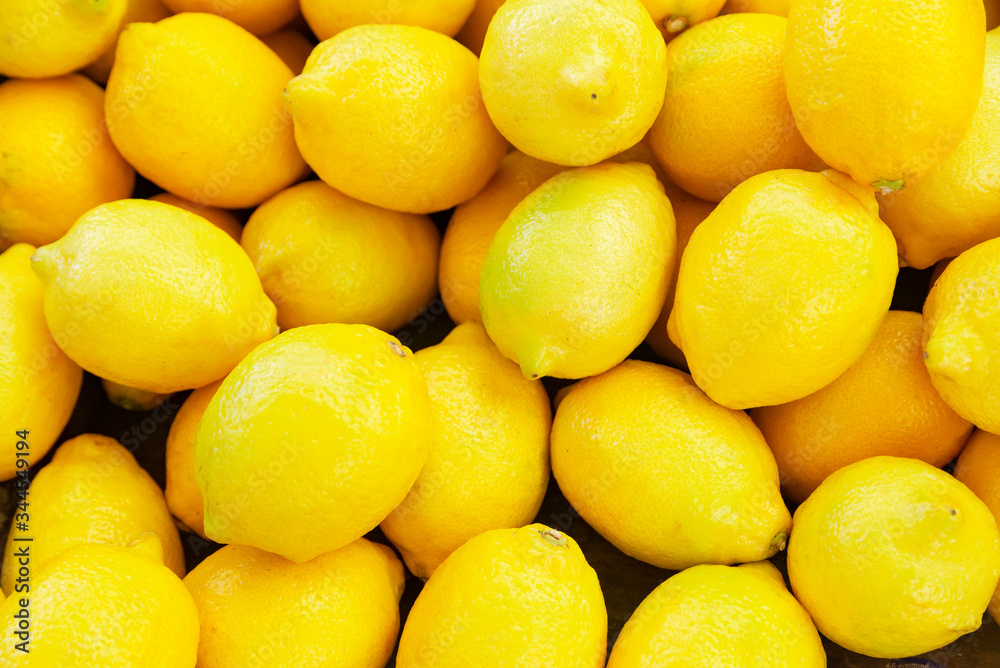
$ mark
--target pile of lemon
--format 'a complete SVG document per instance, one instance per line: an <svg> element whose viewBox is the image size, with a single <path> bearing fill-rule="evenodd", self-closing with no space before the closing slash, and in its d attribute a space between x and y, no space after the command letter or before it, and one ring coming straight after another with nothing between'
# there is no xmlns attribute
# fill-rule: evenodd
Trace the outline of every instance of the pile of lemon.
<svg viewBox="0 0 1000 668"><path fill-rule="evenodd" d="M957 0L542 0L4 0L0 15L0 195L0 479L16 482L17 504L0 571L0 666L111 668L385 667L478 667L615 668L827 665L821 637L869 657L904 658L945 646L1000 612L1000 210L1000 31L1000 2ZM534 522L552 475L575 510L622 553L669 571L630 617L608 653L608 615L599 580L571 535ZM99 377L112 401L137 411L177 402L166 448L165 492L115 438L87 433L55 446L76 405L85 371ZM392 334L430 308L458 323L441 343L413 352ZM935 271L922 313L890 310L900 265ZM225 544L187 573L179 530ZM426 581L401 630L399 601L407 574ZM138 175L166 193L132 200ZM788 584L769 559L786 549ZM391 547L364 537L378 527Z"/></svg>

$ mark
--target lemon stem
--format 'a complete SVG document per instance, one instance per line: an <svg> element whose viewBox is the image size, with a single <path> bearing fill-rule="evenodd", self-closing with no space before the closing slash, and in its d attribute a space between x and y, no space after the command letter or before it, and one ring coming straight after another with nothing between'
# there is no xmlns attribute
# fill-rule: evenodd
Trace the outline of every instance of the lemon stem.
<svg viewBox="0 0 1000 668"><path fill-rule="evenodd" d="M900 189L903 187L904 183L903 179L894 180L882 179L883 180L876 181L871 184L873 188L879 190L882 195L887 195Z"/></svg>
<svg viewBox="0 0 1000 668"><path fill-rule="evenodd" d="M688 27L688 18L681 16L676 16L672 15L665 18L663 24L668 33L678 33L684 30Z"/></svg>

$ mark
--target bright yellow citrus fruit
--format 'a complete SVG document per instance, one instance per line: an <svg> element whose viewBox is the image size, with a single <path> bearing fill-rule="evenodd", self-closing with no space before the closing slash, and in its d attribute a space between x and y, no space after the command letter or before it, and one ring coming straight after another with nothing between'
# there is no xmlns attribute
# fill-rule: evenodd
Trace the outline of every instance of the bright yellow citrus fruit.
<svg viewBox="0 0 1000 668"><path fill-rule="evenodd" d="M645 339L657 354L678 368L687 369L687 364L682 351L670 340L667 330L667 324L674 302L677 279L680 267L680 260L694 230L715 208L717 204L693 196L682 190L668 180L661 181L671 203L675 219L677 239L676 258L673 269L671 283L660 315Z"/></svg>
<svg viewBox="0 0 1000 668"><path fill-rule="evenodd" d="M775 455L782 478L783 491L796 503L802 502L828 475L849 464L872 456L887 455L920 459L940 468L956 457L972 430L972 424L960 417L941 398L933 386L923 359L921 314L911 312L889 311L871 343L860 359L829 385L804 398L781 405L755 408L750 413Z"/></svg>
<svg viewBox="0 0 1000 668"><path fill-rule="evenodd" d="M172 13L162 0L126 0L126 10L113 40L100 56L86 67L82 71L99 83L106 84L113 65L119 36L122 31L130 24L136 22L156 22L170 16Z"/></svg>
<svg viewBox="0 0 1000 668"><path fill-rule="evenodd" d="M0 84L0 193L0 249L19 242L41 245L57 241L79 216L97 205L131 196L136 173L121 156L108 136L104 120L104 91L82 75L73 74L64 77L35 81L11 79Z"/></svg>
<svg viewBox="0 0 1000 668"><path fill-rule="evenodd" d="M69 420L79 395L83 374L79 366L66 356L48 330L42 308L43 292L42 284L31 269L31 256L35 249L25 244L18 244L0 254L0 427L6 435L0 448L0 481L12 479L19 472L17 459L25 460L29 466L40 460L50 449Z"/></svg>
<svg viewBox="0 0 1000 668"><path fill-rule="evenodd" d="M688 28L717 16L723 7L725 0L641 0L665 39L670 40Z"/></svg>
<svg viewBox="0 0 1000 668"><path fill-rule="evenodd" d="M248 257L229 236L197 215L166 204L145 200L123 200L98 207L85 214L61 240L35 251L32 266L43 282L46 321L62 350L87 371L127 387L162 393L203 386L226 375L252 348L276 334L275 307L265 295Z"/></svg>
<svg viewBox="0 0 1000 668"><path fill-rule="evenodd" d="M981 242L1000 236L1000 168L1000 126L995 122L1000 115L1000 33L991 33L987 35L986 64L982 95L969 130L955 150L941 163L918 182L906 188L880 197L881 216L896 236L900 254L909 266L923 269L944 258L953 257Z"/></svg>
<svg viewBox="0 0 1000 668"><path fill-rule="evenodd" d="M254 36L227 20L211 14L185 13L154 23L132 23L121 34L114 65L107 85L106 114L112 140L128 161L143 175L166 190L201 205L235 208L254 206L303 176L306 166L295 145L291 119L282 104L282 91L294 75L281 59Z"/></svg>
<svg viewBox="0 0 1000 668"><path fill-rule="evenodd" d="M258 665L262 661L275 668L320 668L328 666L349 666L353 668L385 668L399 631L399 602L404 580L403 567L390 548L360 539L335 551L325 553L306 563L297 563L253 547L229 545L209 556L183 580L198 607L201 629L198 653L198 668L228 668Z"/></svg>
<svg viewBox="0 0 1000 668"><path fill-rule="evenodd" d="M426 460L430 441L428 429L430 408L425 380L411 352L391 336L364 325L325 324L297 327L254 349L225 380L203 414L195 442L195 471L204 500L206 536L216 541L260 547L300 563L348 544L377 526L404 499Z"/></svg>
<svg viewBox="0 0 1000 668"><path fill-rule="evenodd" d="M650 166L636 163L610 163L565 171L546 182L518 204L496 234L483 265L479 290L482 319L488 332L503 354L519 363L526 377L583 378L606 370L622 361L646 336L660 312L669 287L674 258L675 240L674 219L670 204Z"/></svg>
<svg viewBox="0 0 1000 668"><path fill-rule="evenodd" d="M663 104L662 92L666 83L665 46L650 17L638 0L509 0L498 9L491 22L483 44L479 77L484 103L496 127L519 150L538 159L569 166L593 165L640 142Z"/></svg>
<svg viewBox="0 0 1000 668"><path fill-rule="evenodd" d="M722 13L762 13L771 14L787 18L791 0L728 0L723 8Z"/></svg>
<svg viewBox="0 0 1000 668"><path fill-rule="evenodd" d="M455 36L457 40L478 56L480 55L487 30L492 19L499 7L503 4L505 0L476 0L473 8L466 22Z"/></svg>
<svg viewBox="0 0 1000 668"><path fill-rule="evenodd" d="M30 640L27 653L18 651L15 646L21 595L10 596L0 607L5 641L0 648L0 663L10 668L67 668L81 666L108 668L195 668L199 634L197 610L191 596L176 575L162 565L156 535L145 535L138 545L126 547L114 545L79 545L67 550L33 573L30 584Z"/></svg>
<svg viewBox="0 0 1000 668"><path fill-rule="evenodd" d="M351 27L368 24L390 24L422 27L449 36L455 35L472 12L476 0L409 0L403 3L396 0L358 0L354 2L344 2L340 0L301 0L302 13L313 32L321 40L325 40Z"/></svg>
<svg viewBox="0 0 1000 668"><path fill-rule="evenodd" d="M0 578L3 590L9 595L14 590L17 571L15 552L22 544L18 538L31 538L31 567L41 569L50 560L71 547L82 544L94 544L128 546L146 532L155 532L162 547L162 562L180 577L185 573L184 557L178 533L159 487L128 450L112 438L94 434L84 434L65 442L57 449L51 462L38 471L30 487L28 531L13 527L8 537Z"/></svg>
<svg viewBox="0 0 1000 668"><path fill-rule="evenodd" d="M288 85L285 96L294 121L296 142L309 164L326 183L351 197L393 210L424 213L447 209L472 197L487 183L505 155L506 142L493 126L481 100L478 78L479 60L453 39L423 28L393 25L369 25L351 28L320 44L310 57L303 72Z"/></svg>
<svg viewBox="0 0 1000 668"><path fill-rule="evenodd" d="M978 628L1000 576L1000 533L988 508L965 486L941 470L918 460L879 456L856 462L830 475L795 512L788 556L788 571L794 593L826 637L851 651L879 658L908 657L939 648Z"/></svg>
<svg viewBox="0 0 1000 668"><path fill-rule="evenodd" d="M997 287L1000 283L1000 239L994 239L977 245L951 261L933 286L924 305L923 349L925 361L935 388L944 400L960 415L982 429L1000 434L1000 386L997 382L1000 372L1000 304L997 298Z"/></svg>
<svg viewBox="0 0 1000 668"><path fill-rule="evenodd" d="M749 668L772 668L778 666L805 668L826 668L826 658L821 639L809 615L787 589L775 567L750 564L746 566L698 565L670 577L645 598L623 628L609 657L608 668L716 668L720 666L739 666Z"/></svg>
<svg viewBox="0 0 1000 668"><path fill-rule="evenodd" d="M200 205L172 194L164 192L149 198L151 200L171 205L199 215L223 231L239 243L241 238L243 227L235 216L227 210L215 207Z"/></svg>
<svg viewBox="0 0 1000 668"><path fill-rule="evenodd" d="M785 18L765 14L736 14L716 18L687 30L667 47L668 78L663 106L649 133L650 145L671 180L689 193L706 200L718 202L739 183L756 174L783 168L815 169L823 166L797 130L786 95L783 74Z"/></svg>
<svg viewBox="0 0 1000 668"><path fill-rule="evenodd" d="M383 531L400 551L410 571L425 580L456 549L476 535L490 529L517 528L531 522L540 507L549 479L549 436L551 413L548 397L540 382L524 379L517 365L501 355L480 323L469 322L456 327L440 344L419 351L415 357L427 380L431 405L429 456L415 484L401 504L381 524Z"/></svg>
<svg viewBox="0 0 1000 668"><path fill-rule="evenodd" d="M101 378L102 386L109 401L114 404L127 410L140 411L146 411L151 410L165 401L170 395L132 388Z"/></svg>
<svg viewBox="0 0 1000 668"><path fill-rule="evenodd" d="M385 331L397 330L418 314L435 296L440 233L427 216L393 211L355 200L320 181L309 181L280 192L257 208L251 216L242 235L242 245L256 268L267 296L278 306L278 324L284 329L310 324L333 322L367 324Z"/></svg>
<svg viewBox="0 0 1000 668"><path fill-rule="evenodd" d="M984 61L985 19L982 0L934 0L912 6L885 0L856 0L846 12L840 0L800 0L790 5L784 70L788 99L797 124L806 141L827 164L852 176L857 182L887 193L913 184L946 158L968 131L981 92Z"/></svg>
<svg viewBox="0 0 1000 668"><path fill-rule="evenodd" d="M563 533L538 523L518 529L498 529L480 534L460 547L436 570L419 595L407 619L400 642L396 665L400 668L442 668L476 666L545 666L549 668L603 668L607 638L607 612L598 579L574 540Z"/></svg>
<svg viewBox="0 0 1000 668"><path fill-rule="evenodd" d="M314 47L313 43L299 31L291 28L287 28L259 36L260 40L275 52L291 70L295 76L301 73Z"/></svg>
<svg viewBox="0 0 1000 668"><path fill-rule="evenodd" d="M984 502L996 518L1000 515L1000 436L978 429L968 441L957 461L954 470L955 477L964 484ZM994 620L1000 619L1000 586L994 592L988 608Z"/></svg>
<svg viewBox="0 0 1000 668"><path fill-rule="evenodd" d="M888 311L898 270L895 244L890 232L878 218L874 194L837 172L810 173L798 170L777 170L752 177L735 188L693 232L680 264L674 307L667 325L670 337L684 353L696 383L715 401L733 409L784 403L804 397L830 383L861 357Z"/></svg>
<svg viewBox="0 0 1000 668"><path fill-rule="evenodd" d="M293 20L299 13L299 2L295 0L162 0L174 13L191 12L200 12L210 14L217 14L256 35L263 35L278 30Z"/></svg>
<svg viewBox="0 0 1000 668"><path fill-rule="evenodd" d="M209 385L194 390L183 403L172 421L166 443L166 477L165 498L170 511L186 528L202 537L206 537L204 529L204 500L197 483L194 454L196 435L202 417L209 403L223 382L219 380Z"/></svg>
<svg viewBox="0 0 1000 668"><path fill-rule="evenodd" d="M628 360L608 372L577 383L559 403L551 434L552 468L563 494L584 519L620 550L633 557L661 568L677 570L704 563L729 564L768 558L784 547L792 519L780 496L777 465L763 437L746 414L714 404L683 372L647 362Z"/></svg>
<svg viewBox="0 0 1000 668"><path fill-rule="evenodd" d="M11 0L4 3L4 11L0 13L0 74L8 77L41 78L64 75L87 65L96 59L113 43L126 10L127 0L65 0L58 2L43 0Z"/></svg>

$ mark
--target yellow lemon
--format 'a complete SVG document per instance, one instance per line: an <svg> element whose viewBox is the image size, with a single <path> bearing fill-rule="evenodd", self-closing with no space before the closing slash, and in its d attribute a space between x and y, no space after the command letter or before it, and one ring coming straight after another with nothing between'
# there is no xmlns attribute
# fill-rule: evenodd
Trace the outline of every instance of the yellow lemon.
<svg viewBox="0 0 1000 668"><path fill-rule="evenodd" d="M197 215L169 205L147 200L123 200L98 207L85 214L61 240L35 251L32 265L44 285L45 318L61 348L84 369L127 387L162 393L203 386L226 375L252 348L276 334L275 307L265 295L248 257L230 237Z"/></svg>
<svg viewBox="0 0 1000 668"><path fill-rule="evenodd" d="M996 518L1000 515L1000 436L978 429L968 441L957 460L954 470L955 477L964 484L984 502ZM1000 586L994 592L988 608L994 620L1000 619Z"/></svg>
<svg viewBox="0 0 1000 668"><path fill-rule="evenodd" d="M647 336L646 341L658 355L677 367L687 369L687 363L681 350L670 340L667 330L667 323L674 303L677 279L680 267L680 260L694 230L715 209L716 204L690 195L667 180L662 182L671 203L675 219L677 237L676 260L673 267L672 276L666 299L657 320Z"/></svg>
<svg viewBox="0 0 1000 668"><path fill-rule="evenodd" d="M608 540L630 556L662 568L677 570L704 563L728 564L765 559L783 549L792 520L780 496L777 465L763 437L746 414L714 404L683 372L647 362L628 360L606 373L578 382L560 401L552 428L552 470L563 494L584 519Z"/></svg>
<svg viewBox="0 0 1000 668"><path fill-rule="evenodd" d="M140 411L148 411L163 403L170 395L132 388L102 378L102 385L108 399L112 403L127 410Z"/></svg>
<svg viewBox="0 0 1000 668"><path fill-rule="evenodd" d="M241 238L243 227L235 216L227 210L215 207L200 205L172 194L164 192L149 198L151 200L171 205L199 215L223 231L239 243Z"/></svg>
<svg viewBox="0 0 1000 668"><path fill-rule="evenodd" d="M486 33L492 19L499 7L503 4L505 0L476 0L467 20L455 36L457 40L478 56L481 52Z"/></svg>
<svg viewBox="0 0 1000 668"><path fill-rule="evenodd" d="M404 499L426 460L430 441L428 430L430 406L425 382L412 353L391 336L364 325L325 324L300 327L285 332L251 352L224 381L202 417L195 442L195 471L204 499L205 534L215 541L255 546L300 563L346 545L377 526Z"/></svg>
<svg viewBox="0 0 1000 668"><path fill-rule="evenodd" d="M66 0L54 2L46 0L9 0L0 14L0 75L11 77L40 78L64 75L87 65L96 59L114 42L119 26L126 11L127 0Z"/></svg>
<svg viewBox="0 0 1000 668"><path fill-rule="evenodd" d="M923 345L925 362L934 386L943 398L959 415L985 430L1000 434L1000 386L997 382L1000 372L1000 305L997 299L997 287L1000 283L1000 239L994 239L977 245L951 261L933 286L924 305Z"/></svg>
<svg viewBox="0 0 1000 668"><path fill-rule="evenodd" d="M159 487L128 450L111 438L94 434L85 434L67 441L57 449L51 462L37 473L30 488L28 530L13 527L8 537L0 578L3 590L8 594L14 590L17 571L14 555L23 544L17 539L30 538L32 569L42 568L52 558L73 546L86 543L128 546L146 532L155 532L162 546L163 564L182 577L185 571L184 558L178 533Z"/></svg>
<svg viewBox="0 0 1000 668"><path fill-rule="evenodd" d="M773 567L757 567L711 565L698 565L670 577L644 599L621 631L610 656L607 668L716 668L720 666L826 668L826 658L821 639L809 615L785 587L780 575Z"/></svg>
<svg viewBox="0 0 1000 668"><path fill-rule="evenodd" d="M638 143L649 129L661 107L666 77L665 46L649 15L638 0L508 0L497 11L490 24L482 49L479 79L486 108L499 131L522 152L542 160L569 166L593 165Z"/></svg>
<svg viewBox="0 0 1000 668"><path fill-rule="evenodd" d="M301 73L314 47L313 43L299 31L287 28L259 36L260 39L280 57L290 69L295 76Z"/></svg>
<svg viewBox="0 0 1000 668"><path fill-rule="evenodd" d="M162 0L174 13L191 12L199 12L218 15L256 35L263 35L277 30L289 23L298 15L300 3L296 0Z"/></svg>
<svg viewBox="0 0 1000 668"><path fill-rule="evenodd" d="M771 14L787 18L791 0L727 0L721 13L762 13Z"/></svg>
<svg viewBox="0 0 1000 668"><path fill-rule="evenodd" d="M1000 236L1000 167L1000 126L995 122L1000 114L1000 33L991 33L987 35L986 64L982 94L969 130L956 149L939 165L918 182L906 188L880 197L881 216L896 236L900 254L909 266L923 269L944 258L953 257L981 242Z"/></svg>
<svg viewBox="0 0 1000 668"><path fill-rule="evenodd" d="M435 295L440 234L432 221L426 216L393 211L355 200L320 181L309 181L280 192L257 208L248 220L241 243L254 265L267 295L278 307L278 323L282 329L328 322L367 324L388 332L403 326L426 306Z"/></svg>
<svg viewBox="0 0 1000 668"><path fill-rule="evenodd" d="M456 207L450 219L442 242L438 272L438 280L441 296L450 317L456 323L481 320L479 308L479 285L483 264L494 237L510 213L519 202L544 182L566 168L542 161L515 150L507 154L496 173L482 190L472 198Z"/></svg>
<svg viewBox="0 0 1000 668"><path fill-rule="evenodd" d="M67 357L50 334L44 318L42 284L31 270L30 258L34 248L25 244L18 244L0 254L0 428L6 436L0 449L0 481L10 479L45 456L69 420L79 395L83 374L79 366ZM18 460L25 461L19 467Z"/></svg>
<svg viewBox="0 0 1000 668"><path fill-rule="evenodd" d="M788 571L794 593L826 637L851 651L879 658L908 657L939 648L978 628L1000 576L1000 534L990 510L967 487L936 467L917 460L892 457L873 457L847 466L829 476L795 512L788 556Z"/></svg>
<svg viewBox="0 0 1000 668"><path fill-rule="evenodd" d="M171 424L166 443L166 477L165 498L170 511L187 529L205 538L204 523L204 501L198 486L195 471L194 450L197 431L203 415L209 403L222 384L222 379L192 392L178 410Z"/></svg>
<svg viewBox="0 0 1000 668"><path fill-rule="evenodd" d="M715 401L733 409L783 403L804 397L831 382L863 355L889 308L898 269L895 245L891 233L878 218L874 195L837 172L812 173L796 170L777 170L752 177L735 188L693 233L680 263L674 307L667 325L670 337L683 351L696 383Z"/></svg>
<svg viewBox="0 0 1000 668"><path fill-rule="evenodd" d="M689 27L711 19L719 14L726 0L641 0L664 37L670 40Z"/></svg>
<svg viewBox="0 0 1000 668"><path fill-rule="evenodd" d="M369 25L351 28L320 44L310 57L303 72L288 85L285 96L294 121L296 141L308 163L326 183L351 197L392 210L425 213L447 209L475 195L488 181L505 155L506 142L493 126L481 100L478 78L479 60L454 40L425 28L391 25Z"/></svg>
<svg viewBox="0 0 1000 668"><path fill-rule="evenodd" d="M410 571L426 580L445 558L469 539L487 530L522 527L536 516L547 487L549 475L549 434L551 415L548 397L540 382L524 379L517 365L501 355L480 324L471 322L457 326L440 344L419 351L415 357L426 378L431 404L430 432L431 442L428 458L408 497L380 524L384 532L401 553Z"/></svg>
<svg viewBox="0 0 1000 668"><path fill-rule="evenodd" d="M1000 26L1000 0L984 0L984 5L986 17L986 27L987 31L991 31Z"/></svg>
<svg viewBox="0 0 1000 668"><path fill-rule="evenodd" d="M883 193L910 186L945 159L967 132L980 96L984 63L985 18L982 0L934 0L912 6L885 0L855 0L847 12L840 0L803 0L792 3L789 11L784 72L788 98L798 127L808 144L830 166Z"/></svg>
<svg viewBox="0 0 1000 668"><path fill-rule="evenodd" d="M518 529L499 529L485 532L471 539L446 559L424 586L407 619L400 642L396 665L400 668L436 668L478 666L545 666L549 668L603 668L606 652L607 614L598 579L574 540L563 533L538 523Z"/></svg>
<svg viewBox="0 0 1000 668"><path fill-rule="evenodd" d="M390 548L361 539L332 552L325 553L303 564L248 546L228 545L208 557L183 580L197 604L201 628L198 656L198 668L228 668L257 665L262 661L275 668L319 668L329 666L349 666L353 668L383 668L389 659L399 630L399 599L403 589L403 567Z"/></svg>
<svg viewBox="0 0 1000 668"><path fill-rule="evenodd" d="M766 14L737 14L716 18L687 30L667 47L668 78L663 106L649 133L650 145L671 180L689 193L701 198L718 202L736 186L751 176L781 168L819 169L822 164L800 135L786 97L782 66L784 58L785 18Z"/></svg>
<svg viewBox="0 0 1000 668"><path fill-rule="evenodd" d="M281 101L282 91L294 74L277 55L249 33L225 19L211 14L185 13L154 23L131 23L122 34L107 87L106 115L112 140L128 161L144 176L165 189L198 204L232 208L254 206L302 177L306 166L295 145L291 120Z"/></svg>
<svg viewBox="0 0 1000 668"><path fill-rule="evenodd" d="M0 84L0 187L0 249L18 241L40 246L58 240L79 216L95 206L131 196L136 173L121 156L108 136L104 120L104 91L82 75L73 74L64 77L37 81L11 79Z"/></svg>
<svg viewBox="0 0 1000 668"><path fill-rule="evenodd" d="M344 2L340 0L301 0L302 14L316 36L321 40L325 40L349 28L366 24L387 24L417 26L450 36L454 35L462 26L472 11L476 0L408 0L404 3L397 0L360 0L353 2Z"/></svg>
<svg viewBox="0 0 1000 668"><path fill-rule="evenodd" d="M154 22L164 19L172 14L171 10L160 0L126 0L125 12L112 42L97 59L84 68L83 72L99 83L106 83L113 65L119 36L122 31L130 24L136 22Z"/></svg>
<svg viewBox="0 0 1000 668"><path fill-rule="evenodd" d="M145 536L139 546L81 545L68 549L32 575L30 586L30 639L25 653L17 649L18 614L23 596L13 595L0 605L5 641L0 648L0 663L10 668L57 668L81 666L99 666L103 668L194 668L197 656L199 629L197 608L181 580L157 559L156 536Z"/></svg>
<svg viewBox="0 0 1000 668"><path fill-rule="evenodd" d="M830 474L846 465L872 456L887 455L920 459L940 468L956 457L972 430L972 425L957 414L942 400L933 386L923 359L921 314L890 310L871 343L860 359L829 385L804 398L781 405L755 408L750 413L776 457L784 491L795 503L800 503Z"/></svg>
<svg viewBox="0 0 1000 668"><path fill-rule="evenodd" d="M624 359L645 337L659 314L668 290L674 259L675 240L674 219L669 201L648 165L610 163L566 171L547 181L515 207L494 238L482 270L479 293L483 324L502 353L519 364L526 377L581 378L605 371Z"/></svg>

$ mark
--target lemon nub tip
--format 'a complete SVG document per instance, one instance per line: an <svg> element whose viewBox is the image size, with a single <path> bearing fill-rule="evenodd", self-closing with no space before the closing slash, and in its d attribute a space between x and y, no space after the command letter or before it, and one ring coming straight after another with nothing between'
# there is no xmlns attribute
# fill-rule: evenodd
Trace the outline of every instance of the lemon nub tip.
<svg viewBox="0 0 1000 668"><path fill-rule="evenodd" d="M787 541L788 535L786 531L782 531L775 535L771 542L771 546L776 549L777 553L785 549L787 545Z"/></svg>
<svg viewBox="0 0 1000 668"><path fill-rule="evenodd" d="M538 531L544 540L556 547L568 547L568 541L566 535L559 531L551 528L546 528L546 529Z"/></svg>
<svg viewBox="0 0 1000 668"><path fill-rule="evenodd" d="M667 17L663 20L663 24L666 31L670 33L680 33L688 27L688 19L685 17L672 15Z"/></svg>
<svg viewBox="0 0 1000 668"><path fill-rule="evenodd" d="M883 179L871 183L873 188L877 190L883 195L887 195L902 189L904 185L904 179L895 180Z"/></svg>
<svg viewBox="0 0 1000 668"><path fill-rule="evenodd" d="M389 348L397 355L400 357L405 358L406 356L405 350L403 349L401 345L394 341L390 341L388 344Z"/></svg>

